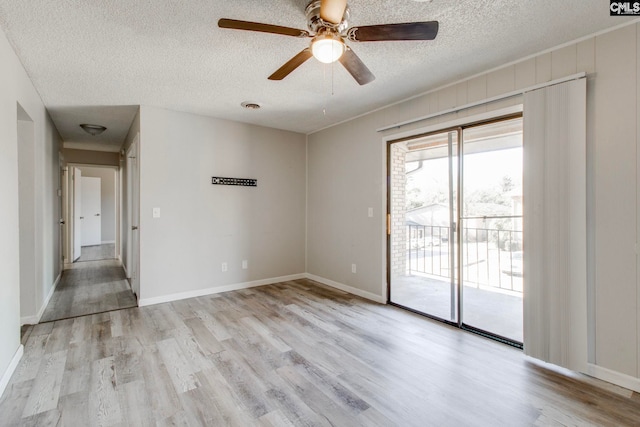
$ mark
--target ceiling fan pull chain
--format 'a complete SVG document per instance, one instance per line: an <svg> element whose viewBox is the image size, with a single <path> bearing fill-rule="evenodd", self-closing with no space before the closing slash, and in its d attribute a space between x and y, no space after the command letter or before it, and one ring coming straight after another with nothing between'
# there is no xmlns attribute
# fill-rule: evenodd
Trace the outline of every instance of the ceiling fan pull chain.
<svg viewBox="0 0 640 427"><path fill-rule="evenodd" d="M326 108L328 103L328 99L327 92L326 93L325 89L327 86L327 64L323 64L323 82L322 86L323 100L323 116L327 117L326 116Z"/></svg>
<svg viewBox="0 0 640 427"><path fill-rule="evenodd" d="M335 92L334 91L334 76L335 66L335 62L334 62L332 63L331 64L331 96L334 96Z"/></svg>

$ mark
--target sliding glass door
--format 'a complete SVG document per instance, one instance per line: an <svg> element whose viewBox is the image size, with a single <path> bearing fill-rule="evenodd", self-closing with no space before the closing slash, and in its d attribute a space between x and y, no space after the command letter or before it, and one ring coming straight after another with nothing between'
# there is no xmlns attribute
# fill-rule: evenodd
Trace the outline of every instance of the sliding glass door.
<svg viewBox="0 0 640 427"><path fill-rule="evenodd" d="M389 245L388 249L389 299L392 303L446 322L516 344L522 342L522 294L523 288L522 249L522 118L518 117L423 135L389 144Z"/></svg>
<svg viewBox="0 0 640 427"><path fill-rule="evenodd" d="M459 130L455 129L391 145L389 154L391 158L390 213L391 235L390 258L391 302L419 312L451 322L458 322L458 285L456 220L458 208L458 150Z"/></svg>
<svg viewBox="0 0 640 427"><path fill-rule="evenodd" d="M522 252L523 248L522 215L522 118L517 118L463 129L462 184L461 224L462 306L461 324L518 342L523 342L523 325L522 300L523 285Z"/></svg>

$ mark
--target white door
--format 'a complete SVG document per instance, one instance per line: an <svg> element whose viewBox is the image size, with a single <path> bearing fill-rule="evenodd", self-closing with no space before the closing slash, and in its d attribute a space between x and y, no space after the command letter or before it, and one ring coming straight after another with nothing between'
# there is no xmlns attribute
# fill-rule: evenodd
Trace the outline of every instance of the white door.
<svg viewBox="0 0 640 427"><path fill-rule="evenodd" d="M128 150L126 155L127 181L127 216L128 220L127 241L127 271L130 281L131 288L138 299L140 296L139 269L139 163L139 151L138 147L139 139L139 135L137 135Z"/></svg>
<svg viewBox="0 0 640 427"><path fill-rule="evenodd" d="M73 173L72 177L73 183L73 261L76 261L81 255L81 244L82 240L81 221L81 209L82 207L81 190L82 185L81 180L81 171L77 168L73 168Z"/></svg>
<svg viewBox="0 0 640 427"><path fill-rule="evenodd" d="M81 210L82 246L101 245L101 178L87 177L81 177L81 194Z"/></svg>

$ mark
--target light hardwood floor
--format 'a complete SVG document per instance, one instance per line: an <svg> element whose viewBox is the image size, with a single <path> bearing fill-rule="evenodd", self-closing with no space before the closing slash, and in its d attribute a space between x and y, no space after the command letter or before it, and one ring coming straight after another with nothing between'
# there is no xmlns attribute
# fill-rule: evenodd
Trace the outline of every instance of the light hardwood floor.
<svg viewBox="0 0 640 427"><path fill-rule="evenodd" d="M640 421L640 400L637 394L578 375L564 373L530 362L520 351L389 306L383 306L302 280L151 306L129 309L37 325L28 334L24 355L0 403L0 425L84 426L99 425L280 426L302 425L335 426L417 426L638 425Z"/></svg>
<svg viewBox="0 0 640 427"><path fill-rule="evenodd" d="M94 261L110 259L116 259L115 248L115 244L101 244L103 245L85 246L81 247L81 255L76 262Z"/></svg>
<svg viewBox="0 0 640 427"><path fill-rule="evenodd" d="M118 260L106 260L104 261L85 262L72 264L69 269L64 270L61 280L41 317L40 322L45 322L133 307L137 306L137 301L126 279L124 271Z"/></svg>

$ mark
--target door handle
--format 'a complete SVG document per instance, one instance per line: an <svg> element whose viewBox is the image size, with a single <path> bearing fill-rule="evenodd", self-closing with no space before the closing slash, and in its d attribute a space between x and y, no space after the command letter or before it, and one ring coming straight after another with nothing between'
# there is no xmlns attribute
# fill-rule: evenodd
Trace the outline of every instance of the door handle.
<svg viewBox="0 0 640 427"><path fill-rule="evenodd" d="M132 231L138 230L138 226L133 226L132 225L131 230L134 230Z"/></svg>
<svg viewBox="0 0 640 427"><path fill-rule="evenodd" d="M100 214L98 213L96 214L94 215L96 216L100 216Z"/></svg>
<svg viewBox="0 0 640 427"><path fill-rule="evenodd" d="M62 219L60 219L59 222L60 225L64 225L65 223L66 222Z"/></svg>
<svg viewBox="0 0 640 427"><path fill-rule="evenodd" d="M80 218L81 220L85 218L83 217L82 215Z"/></svg>
<svg viewBox="0 0 640 427"><path fill-rule="evenodd" d="M387 235L391 236L391 214L387 214Z"/></svg>

